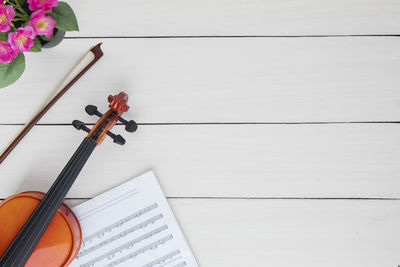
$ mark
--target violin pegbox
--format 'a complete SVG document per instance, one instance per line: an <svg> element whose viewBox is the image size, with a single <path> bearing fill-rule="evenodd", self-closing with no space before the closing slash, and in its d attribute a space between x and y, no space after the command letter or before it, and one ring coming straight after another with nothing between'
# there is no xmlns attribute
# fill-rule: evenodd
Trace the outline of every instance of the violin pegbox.
<svg viewBox="0 0 400 267"><path fill-rule="evenodd" d="M110 109L104 114L98 111L97 107L93 105L87 105L84 110L91 116L95 115L101 118L97 122L92 129L89 129L83 122L76 120L72 123L74 127L79 130L83 130L89 133L87 137L94 139L99 145L107 134L109 136L113 139L114 143L121 145L125 144L125 139L120 135L116 135L110 131L117 121L120 121L125 126L125 130L129 132L134 132L137 130L137 126L136 122L132 120L128 121L121 117L121 115L129 110L129 106L127 105L128 99L128 95L122 92L117 95L112 95L108 96L109 107Z"/></svg>

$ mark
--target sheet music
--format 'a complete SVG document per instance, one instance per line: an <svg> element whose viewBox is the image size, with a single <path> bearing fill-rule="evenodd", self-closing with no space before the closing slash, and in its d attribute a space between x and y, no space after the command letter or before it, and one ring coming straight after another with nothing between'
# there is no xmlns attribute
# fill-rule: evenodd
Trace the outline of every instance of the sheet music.
<svg viewBox="0 0 400 267"><path fill-rule="evenodd" d="M76 258L70 266L79 267L116 266L120 267L127 266L131 267L136 266L144 267L163 266L171 267L198 266L196 261L153 172L148 172L90 200L78 206L73 209L79 220L83 235L82 246Z"/></svg>

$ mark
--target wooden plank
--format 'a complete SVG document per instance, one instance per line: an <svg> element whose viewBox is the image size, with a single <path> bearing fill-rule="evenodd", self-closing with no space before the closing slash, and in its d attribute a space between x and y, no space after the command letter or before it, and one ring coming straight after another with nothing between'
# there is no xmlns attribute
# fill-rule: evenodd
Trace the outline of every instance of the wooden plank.
<svg viewBox="0 0 400 267"><path fill-rule="evenodd" d="M400 65L399 55L400 39L392 37L382 38L357 37L353 38L270 38L220 39L106 39L104 45L105 57L42 119L41 123L69 123L75 118L84 118L83 109L86 104L97 104L103 111L106 107L106 96L111 92L126 91L131 95L133 108L129 115L141 122L306 122L333 121L397 121L400 110L400 76L398 72ZM0 105L2 109L0 123L22 123L28 120L34 111L86 49L101 40L66 40L58 47L40 54L28 54L27 69L22 78L13 86L0 90Z"/></svg>
<svg viewBox="0 0 400 267"><path fill-rule="evenodd" d="M281 267L304 266L319 266L332 267L343 266L360 267L397 266L400 261L399 227L400 221L400 201L314 200L246 200L170 199L169 201L186 236L201 266L272 266Z"/></svg>
<svg viewBox="0 0 400 267"><path fill-rule="evenodd" d="M128 143L122 147L115 145L109 139L95 151L70 193L69 197L83 198L92 197L151 169L155 170L168 197L262 197L365 198L400 198L400 187L398 158L400 158L400 124L371 124L305 125L215 125L141 126L135 134L126 133L119 125L113 131L126 137ZM36 126L11 155L1 166L0 198L22 191L35 189L43 192L47 190L80 143L84 136L84 132L77 132L70 126ZM0 126L0 144L5 145L14 132L18 130L19 126Z"/></svg>
<svg viewBox="0 0 400 267"><path fill-rule="evenodd" d="M304 0L300 1L282 0L253 0L249 1L233 0L219 0L217 4L214 0L197 1L193 0L171 0L167 2L160 0L143 1L139 0L119 0L111 2L104 0L68 0L77 14L80 25L80 33L69 36L168 36L219 35L308 35L331 34L398 34L400 21L400 3L396 0Z"/></svg>

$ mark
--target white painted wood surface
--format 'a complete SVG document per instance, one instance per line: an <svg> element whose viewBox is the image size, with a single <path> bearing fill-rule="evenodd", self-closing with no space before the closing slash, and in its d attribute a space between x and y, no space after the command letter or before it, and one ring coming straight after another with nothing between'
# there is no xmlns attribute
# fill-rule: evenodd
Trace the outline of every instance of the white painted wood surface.
<svg viewBox="0 0 400 267"><path fill-rule="evenodd" d="M397 72L400 68L400 37L344 37L338 38L249 38L149 39L104 39L104 58L42 119L40 123L71 123L73 118L81 117L83 107L90 103L106 108L104 99L110 91L124 90L131 95L132 107L131 115L141 123L202 122L273 122L370 121L397 121L399 114L400 92L400 76ZM66 40L58 47L40 54L28 54L28 67L22 78L11 88L0 90L0 106L6 110L12 110L12 116L0 115L0 123L22 123L29 119L32 113L82 54L102 39ZM15 109L16 102L21 108Z"/></svg>
<svg viewBox="0 0 400 267"><path fill-rule="evenodd" d="M398 161L400 157L400 124L340 124L338 125L205 125L141 126L136 134L125 133L122 127L115 127L114 132L123 134L127 140L126 146L118 147L109 140L96 150L70 192L69 197L79 198L92 197L133 177L150 169L155 170L168 197L237 197L330 198L400 198L400 191L398 175L400 168ZM24 191L34 187L45 192L81 142L84 132L78 132L71 126L36 126L0 169L3 177L0 189L0 199L15 192ZM1 135L0 142L5 143L21 126L0 126ZM22 161L25 167L20 168Z"/></svg>
<svg viewBox="0 0 400 267"><path fill-rule="evenodd" d="M0 90L0 148L5 145L86 49L102 40L105 56L40 122L32 131L0 167L0 199L25 190L47 190L83 137L69 125L73 119L95 122L82 111L86 104L97 104L103 111L106 107L105 96L123 89L131 95L132 110L125 116L143 123L136 134L123 133L127 140L126 147L117 147L109 141L97 149L71 191L68 202L74 205L150 169L154 168L201 266L274 266L278 267L295 266L395 267L400 264L400 178L400 125L393 123L400 120L400 38L400 0L252 0L186 1L134 0L68 0L76 12L81 28L80 33L71 33L57 48L27 55L27 70L21 79L11 87ZM122 133L122 126L116 126L115 132Z"/></svg>
<svg viewBox="0 0 400 267"><path fill-rule="evenodd" d="M297 1L289 0L208 0L197 1L193 0L119 0L115 1L97 0L67 0L77 12L81 29L80 33L71 34L71 36L170 36L207 35L327 35L334 34L398 34L400 21L400 2L396 0L306 0Z"/></svg>

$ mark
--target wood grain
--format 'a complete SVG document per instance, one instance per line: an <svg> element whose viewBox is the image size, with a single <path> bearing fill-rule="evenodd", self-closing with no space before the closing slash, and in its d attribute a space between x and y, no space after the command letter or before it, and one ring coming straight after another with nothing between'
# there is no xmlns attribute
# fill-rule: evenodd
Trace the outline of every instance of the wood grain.
<svg viewBox="0 0 400 267"><path fill-rule="evenodd" d="M105 39L103 47L105 55L97 65L42 119L40 123L69 123L74 119L82 117L84 105L97 104L102 111L106 108L106 95L124 90L130 95L132 109L128 115L143 123L200 122L306 122L397 121L400 113L400 76L397 72L400 68L400 39L393 37L378 38L364 37L346 38L252 38L160 39ZM101 40L91 40L66 40L55 49L47 50L40 54L29 54L27 69L22 78L11 87L0 90L0 106L9 113L0 115L0 123L25 123L37 107L62 78L67 71L87 49Z"/></svg>
<svg viewBox="0 0 400 267"><path fill-rule="evenodd" d="M115 0L111 2L104 0L68 0L77 14L80 26L80 32L71 34L69 36L180 36L207 35L297 35L368 34L398 34L400 22L400 2L396 0L306 0L299 1L287 0L221 0L217 2L212 0L171 0L167 1L157 0Z"/></svg>
<svg viewBox="0 0 400 267"><path fill-rule="evenodd" d="M400 201L318 200L229 200L191 199L170 199L169 201L186 236L201 266L219 267L224 266L240 267L245 266L272 266L281 267L304 266L316 266L333 267L342 266L361 267L396 266L400 263L399 253L400 247L399 243L400 233L397 229L400 222ZM69 201L73 206L77 201Z"/></svg>
<svg viewBox="0 0 400 267"><path fill-rule="evenodd" d="M95 151L71 190L69 196L79 198L92 197L153 168L157 174L168 197L231 197L266 198L400 198L400 187L398 158L400 158L400 124L331 124L327 125L212 125L140 126L137 132L133 134L126 133L121 126L116 127L114 132L122 134L127 140L126 145L121 147L114 144L109 139ZM36 126L1 166L1 174L0 199L20 191L33 190L46 191L75 150L84 136L84 132L76 132L72 126ZM19 126L0 126L0 144L6 144L9 136L18 130Z"/></svg>

